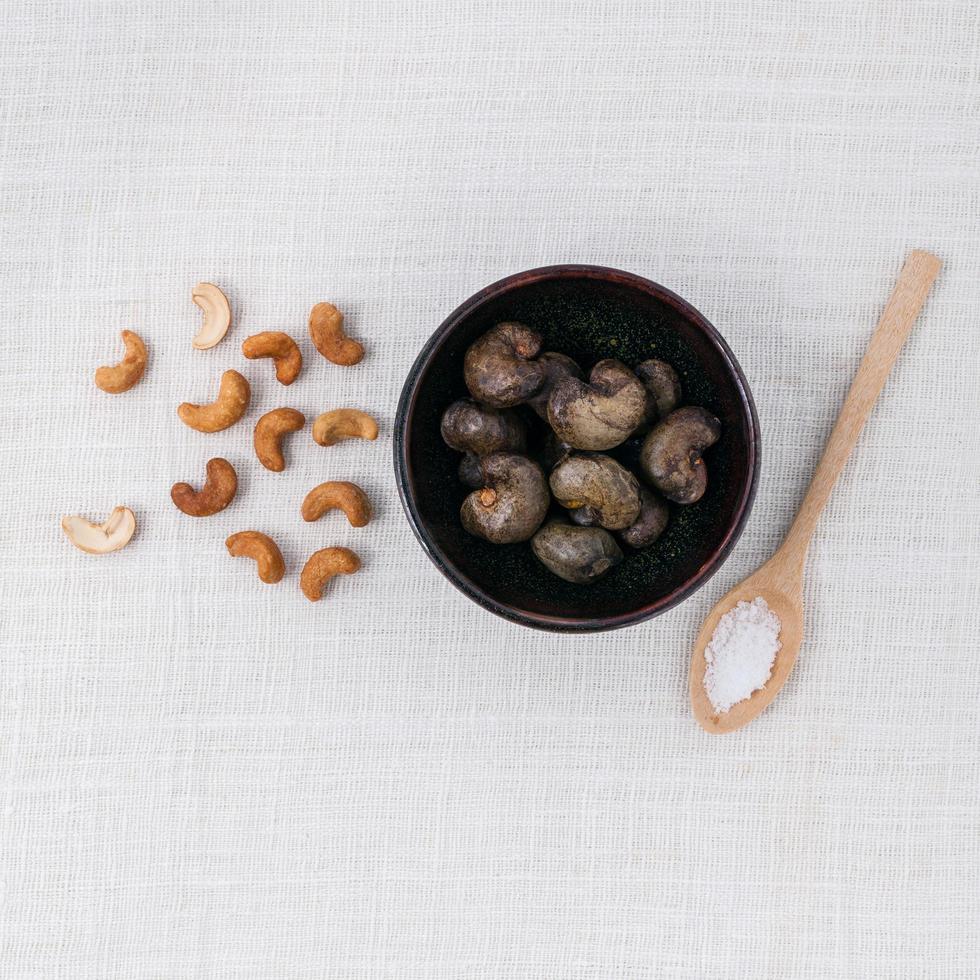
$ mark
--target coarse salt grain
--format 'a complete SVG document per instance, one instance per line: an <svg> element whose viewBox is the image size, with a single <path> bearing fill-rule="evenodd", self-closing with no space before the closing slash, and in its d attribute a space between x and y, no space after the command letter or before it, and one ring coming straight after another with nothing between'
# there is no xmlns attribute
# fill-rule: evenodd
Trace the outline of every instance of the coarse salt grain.
<svg viewBox="0 0 980 980"><path fill-rule="evenodd" d="M756 691L762 689L770 678L776 655L782 645L778 638L782 623L761 596L751 602L741 601L719 620L704 654L707 667L704 675L703 686L711 703L718 712L726 712L739 702L748 698Z"/></svg>

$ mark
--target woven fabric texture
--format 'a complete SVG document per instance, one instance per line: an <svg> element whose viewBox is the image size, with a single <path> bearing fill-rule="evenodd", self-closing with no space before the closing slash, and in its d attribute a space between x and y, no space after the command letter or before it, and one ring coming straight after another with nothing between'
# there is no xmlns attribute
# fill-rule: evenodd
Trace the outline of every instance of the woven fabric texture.
<svg viewBox="0 0 980 980"><path fill-rule="evenodd" d="M2 710L0 714L0 976L25 978L350 978L544 980L791 978L964 978L980 976L980 436L980 8L974 0L779 0L225 3L8 0L0 5L0 429ZM666 284L698 307L728 339L752 384L763 428L764 470L753 514L737 550L704 590L662 618L613 634L561 638L498 621L456 592L423 557L398 504L390 462L394 404L416 352L447 313L477 289L511 272L566 260L617 266ZM787 689L759 722L727 738L709 738L691 720L686 694L688 652L707 609L781 542L903 257L916 246L936 251L947 264L819 526L807 568L807 640ZM286 473L265 472L252 455L251 427L261 413L284 403L311 415L347 403L378 415L381 439L323 450L293 436ZM179 424L177 403L211 400L221 371L233 366L253 381L254 401L243 424L207 437ZM58 524L62 514L103 515L120 502L135 509L140 531L124 552L96 559L71 549ZM168 499L173 481L200 482L205 460L220 454L240 469L234 506L207 521L181 516ZM306 526L298 513L305 490L326 478L358 481L376 503L377 521L358 531L338 517ZM317 300L335 301L369 354L346 371L315 355L304 331ZM307 369L289 390L239 353L243 337L269 328L302 337ZM365 568L314 606L296 581L305 555L329 543L357 548ZM120 329L136 329L151 349L145 381L120 397L97 391L91 373L120 355ZM278 538L289 570L283 585L261 586L250 563L225 554L224 537L249 526ZM223 286L236 312L230 337L206 354L189 345L200 320L189 291L201 279Z"/></svg>

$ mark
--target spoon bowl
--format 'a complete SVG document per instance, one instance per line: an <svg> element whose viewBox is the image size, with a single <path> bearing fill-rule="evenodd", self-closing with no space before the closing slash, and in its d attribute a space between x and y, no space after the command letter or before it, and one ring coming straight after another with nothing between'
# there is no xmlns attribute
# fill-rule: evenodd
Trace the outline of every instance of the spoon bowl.
<svg viewBox="0 0 980 980"><path fill-rule="evenodd" d="M733 731L747 724L765 709L777 695L786 681L795 663L803 639L804 617L802 599L802 576L784 564L782 552L778 552L772 559L726 594L713 608L707 617L696 640L690 666L689 687L692 710L699 725L710 734L721 734ZM742 601L750 603L761 596L780 621L779 641L781 645L776 655L768 682L748 698L735 704L726 712L718 712L708 697L703 682L707 667L705 651L722 616Z"/></svg>

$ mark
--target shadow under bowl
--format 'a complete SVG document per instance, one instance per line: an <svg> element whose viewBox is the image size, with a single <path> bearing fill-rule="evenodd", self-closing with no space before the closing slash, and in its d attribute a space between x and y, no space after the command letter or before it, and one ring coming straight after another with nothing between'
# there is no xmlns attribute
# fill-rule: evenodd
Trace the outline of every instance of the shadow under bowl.
<svg viewBox="0 0 980 980"><path fill-rule="evenodd" d="M429 339L410 371L399 400L394 433L394 465L403 507L417 537L433 563L458 589L486 609L513 622L545 630L581 632L619 628L659 615L692 594L721 566L740 535L750 511L759 475L760 432L755 408L745 377L727 344L706 319L685 301L656 283L622 271L593 266L561 265L515 274L485 288L458 307ZM638 552L623 546L625 558L611 573L591 585L575 585L555 576L536 560L528 543L499 546L469 535L461 526L458 510L469 490L458 481L459 454L449 449L440 438L440 417L450 403L468 395L463 378L463 357L470 344L497 322L519 319L544 335L544 349L559 351L574 358L586 372L602 358L617 358L632 367L651 356L668 361L680 375L684 403L704 406L722 421L722 438L704 454L710 480L704 498L692 507L673 506L668 528L653 546ZM634 469L640 440L632 440L609 453ZM521 408L539 437L545 428L531 412Z"/></svg>

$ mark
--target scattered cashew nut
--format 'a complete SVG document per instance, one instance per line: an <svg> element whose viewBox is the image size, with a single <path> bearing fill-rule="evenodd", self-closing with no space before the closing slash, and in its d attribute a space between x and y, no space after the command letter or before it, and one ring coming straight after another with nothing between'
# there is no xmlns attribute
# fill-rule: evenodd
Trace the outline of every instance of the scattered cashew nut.
<svg viewBox="0 0 980 980"><path fill-rule="evenodd" d="M237 493L237 474L232 465L224 458L211 458L206 465L207 480L200 491L195 491L187 482L175 483L171 490L171 497L177 508L187 515L197 517L206 517L218 513L229 505Z"/></svg>
<svg viewBox="0 0 980 980"><path fill-rule="evenodd" d="M91 554L106 554L123 548L131 539L136 528L135 516L129 508L117 506L103 524L94 524L79 516L67 516L62 519L62 527L72 544L81 550Z"/></svg>
<svg viewBox="0 0 980 980"><path fill-rule="evenodd" d="M204 317L203 322L192 343L195 349L203 350L214 348L223 338L231 325L231 311L229 303L223 292L216 286L210 283L199 283L192 291L192 301L203 311Z"/></svg>
<svg viewBox="0 0 980 980"><path fill-rule="evenodd" d="M361 560L352 550L342 547L328 547L315 552L307 561L301 573L300 580L301 589L310 601L315 602L321 599L324 587L336 574L353 574L361 568Z"/></svg>
<svg viewBox="0 0 980 980"><path fill-rule="evenodd" d="M371 518L371 505L363 490L352 482L340 481L328 481L320 484L309 492L303 502L301 512L305 522L316 522L324 513L338 508L344 512L351 526L356 527L366 526Z"/></svg>
<svg viewBox="0 0 980 980"><path fill-rule="evenodd" d="M178 408L178 415L185 424L200 432L216 432L227 428L235 423L244 415L250 401L250 388L247 380L235 370L224 371L221 379L218 398L214 403L207 405L197 405L184 402Z"/></svg>
<svg viewBox="0 0 980 980"><path fill-rule="evenodd" d="M264 467L275 472L282 472L286 467L281 445L283 437L286 433L298 431L305 425L305 415L297 410L283 407L272 410L261 417L256 424L253 437L254 446L257 457Z"/></svg>
<svg viewBox="0 0 980 980"><path fill-rule="evenodd" d="M271 357L274 361L276 376L281 384L290 385L299 375L302 365L302 355L295 341L284 332L268 331L251 336L243 342L242 349L244 356L249 359Z"/></svg>
<svg viewBox="0 0 980 980"><path fill-rule="evenodd" d="M321 446L331 446L344 439L355 437L371 441L378 437L378 425L372 417L359 410L343 408L322 413L313 423L313 440Z"/></svg>
<svg viewBox="0 0 980 980"><path fill-rule="evenodd" d="M114 365L99 367L95 373L95 383L102 390L108 393L119 393L129 390L142 378L147 362L147 349L141 338L133 331L125 330L120 333L125 346L125 354L123 360Z"/></svg>
<svg viewBox="0 0 980 980"><path fill-rule="evenodd" d="M346 336L343 326L344 316L332 303L318 303L312 308L309 319L309 332L312 340L318 351L332 363L343 366L351 366L360 362L364 355L363 345Z"/></svg>
<svg viewBox="0 0 980 980"><path fill-rule="evenodd" d="M280 549L270 537L258 531L243 531L231 535L226 540L226 548L233 557L249 557L256 561L258 574L262 582L272 584L279 582L285 574L285 566Z"/></svg>

